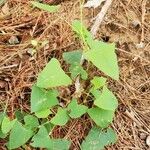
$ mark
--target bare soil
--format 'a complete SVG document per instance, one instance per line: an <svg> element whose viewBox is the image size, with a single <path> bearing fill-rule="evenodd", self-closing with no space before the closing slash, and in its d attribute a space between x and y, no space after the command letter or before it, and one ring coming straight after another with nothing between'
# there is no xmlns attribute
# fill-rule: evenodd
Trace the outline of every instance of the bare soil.
<svg viewBox="0 0 150 150"><path fill-rule="evenodd" d="M8 114L12 119L14 116L14 112L19 109L30 112L29 103L31 87L35 81L38 74L49 60L53 57L57 57L62 64L63 69L67 69L67 67L62 60L62 53L66 51L72 51L80 48L80 43L72 31L69 25L74 19L80 19L79 0L65 0L60 3L61 6L59 11L55 14L51 14L31 7L29 0L9 0L0 8L0 108L2 112L6 105L8 105ZM119 99L119 106L112 126L118 134L118 140L116 144L106 149L112 150L146 150L150 149L146 143L146 139L150 134L150 0L114 0L101 26L100 27L96 38L108 42L115 42L117 47L116 50L118 57L120 72L120 81L114 81L109 78L109 87ZM79 150L80 144L93 124L94 123L85 116L83 118L70 121L64 128L58 127L53 131L53 137L65 137L72 140L72 150ZM93 22L92 20L101 9L102 6L95 9L84 9L84 22L88 29L90 29ZM29 52L30 48L32 48L31 41L33 39L40 41L48 40L50 42L43 48L39 48L35 56L31 56ZM90 76L102 74L95 69ZM5 149L4 145L4 141L0 141L0 149ZM62 94L69 92L67 89L61 89ZM26 149L33 149L29 147Z"/></svg>

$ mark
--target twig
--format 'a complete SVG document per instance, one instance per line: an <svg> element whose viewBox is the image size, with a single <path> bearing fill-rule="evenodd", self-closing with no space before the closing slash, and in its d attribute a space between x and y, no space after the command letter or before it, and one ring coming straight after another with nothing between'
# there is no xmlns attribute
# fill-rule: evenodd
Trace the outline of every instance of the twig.
<svg viewBox="0 0 150 150"><path fill-rule="evenodd" d="M149 133L150 133L150 129L139 119L134 111L130 109L130 111L126 110L125 114L136 123L137 126L143 129L143 126L147 131Z"/></svg>
<svg viewBox="0 0 150 150"><path fill-rule="evenodd" d="M81 85L80 82L80 76L78 75L75 81L75 88L76 90L74 94L74 98L77 98L81 96L82 90L83 90ZM84 62L84 59L83 54L80 61L80 65L82 66Z"/></svg>
<svg viewBox="0 0 150 150"><path fill-rule="evenodd" d="M101 10L96 17L95 23L94 24L91 29L91 34L92 32L93 37L95 37L98 29L104 19L104 17L106 14L113 0L106 0L106 1L104 5Z"/></svg>
<svg viewBox="0 0 150 150"><path fill-rule="evenodd" d="M143 0L142 5L142 29L141 38L141 42L144 42L144 25L145 19L146 7L145 9L147 1L148 0Z"/></svg>

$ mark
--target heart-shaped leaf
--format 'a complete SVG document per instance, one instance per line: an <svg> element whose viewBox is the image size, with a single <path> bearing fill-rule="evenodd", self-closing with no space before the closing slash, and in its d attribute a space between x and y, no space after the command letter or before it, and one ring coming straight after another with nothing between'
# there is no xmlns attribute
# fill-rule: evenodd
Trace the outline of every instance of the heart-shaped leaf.
<svg viewBox="0 0 150 150"><path fill-rule="evenodd" d="M39 126L39 122L37 118L31 115L27 115L24 117L25 127L25 128L32 129L37 128Z"/></svg>
<svg viewBox="0 0 150 150"><path fill-rule="evenodd" d="M93 85L93 89L96 90L104 86L106 82L106 78L95 76L91 81L91 82Z"/></svg>
<svg viewBox="0 0 150 150"><path fill-rule="evenodd" d="M97 108L92 108L88 110L88 113L89 115L96 124L102 128L104 128L108 126L112 121L114 116L114 112L113 111L105 110L101 109L96 107Z"/></svg>
<svg viewBox="0 0 150 150"><path fill-rule="evenodd" d="M22 124L17 121L16 122L13 127L10 133L8 145L9 150L10 149L16 149L23 145L32 137L33 133L30 129L27 129L22 126Z"/></svg>
<svg viewBox="0 0 150 150"><path fill-rule="evenodd" d="M49 135L46 128L43 125L38 132L32 139L33 143L31 145L34 147L39 148L37 147L42 148L46 148L52 150L52 149L55 150L65 150L69 149L71 143L70 142L70 141L63 139L50 139Z"/></svg>
<svg viewBox="0 0 150 150"><path fill-rule="evenodd" d="M15 119L11 121L10 120L9 118L5 116L2 122L2 124L1 129L4 134L7 134L13 127L16 121L16 119Z"/></svg>
<svg viewBox="0 0 150 150"><path fill-rule="evenodd" d="M59 108L58 107L58 111L56 115L51 119L51 123L55 125L63 126L64 125L68 122L69 118L69 117L67 113L67 109Z"/></svg>
<svg viewBox="0 0 150 150"><path fill-rule="evenodd" d="M63 53L63 58L67 63L71 65L76 64L80 64L81 59L82 55L82 51L78 50L74 50L76 51L67 52Z"/></svg>
<svg viewBox="0 0 150 150"><path fill-rule="evenodd" d="M111 77L116 80L118 80L119 76L119 71L118 67L117 58L115 52L115 45L113 44L109 44L101 42L96 41L95 43L93 40L93 44L89 43L91 44L90 46L91 50L84 52L83 54L86 60L90 61L99 69L107 75Z"/></svg>
<svg viewBox="0 0 150 150"><path fill-rule="evenodd" d="M37 79L37 86L41 88L49 88L61 86L67 86L71 84L72 82L69 76L65 74L65 73L62 69L58 60L54 58L53 57L50 61L39 75Z"/></svg>
<svg viewBox="0 0 150 150"><path fill-rule="evenodd" d="M35 137L32 138L33 143L31 144L33 147L48 148L52 147L52 143L50 142L50 138L46 128L43 126L41 126L37 134L33 136Z"/></svg>
<svg viewBox="0 0 150 150"><path fill-rule="evenodd" d="M114 144L116 142L117 138L116 133L111 128L107 129L107 131L106 132L99 129L100 128L93 127L86 138L85 141L84 140L81 146L81 150L103 150L105 146L107 146L111 144Z"/></svg>
<svg viewBox="0 0 150 150"><path fill-rule="evenodd" d="M58 104L57 95L58 97L58 92L55 90L51 90L47 91L38 87L34 85L32 88L31 99L31 112L37 112L45 110L50 108Z"/></svg>
<svg viewBox="0 0 150 150"><path fill-rule="evenodd" d="M69 116L72 118L76 118L80 117L84 114L85 114L88 108L86 106L82 105L80 105L78 104L76 99L73 99L69 105L68 104L68 108L67 106L69 112L70 112Z"/></svg>
<svg viewBox="0 0 150 150"><path fill-rule="evenodd" d="M105 86L104 85L102 93L99 98L97 98L94 102L94 104L100 108L104 109L105 110L110 110L114 111L117 107L118 106L118 102L114 94Z"/></svg>
<svg viewBox="0 0 150 150"><path fill-rule="evenodd" d="M47 118L52 112L51 113L50 109L46 109L41 111L35 112L35 115L39 118Z"/></svg>

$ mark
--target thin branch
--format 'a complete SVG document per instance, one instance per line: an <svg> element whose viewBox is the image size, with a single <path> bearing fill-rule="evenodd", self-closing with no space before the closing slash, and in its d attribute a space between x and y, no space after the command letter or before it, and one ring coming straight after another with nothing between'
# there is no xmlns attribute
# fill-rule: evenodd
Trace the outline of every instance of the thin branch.
<svg viewBox="0 0 150 150"><path fill-rule="evenodd" d="M95 37L98 30L102 22L103 21L106 14L113 0L106 0L105 4L104 5L101 10L96 17L96 19L91 29L91 34L92 32L93 37Z"/></svg>
<svg viewBox="0 0 150 150"><path fill-rule="evenodd" d="M145 20L146 8L145 9L147 1L148 0L143 0L142 5L142 29L141 38L141 42L144 42L144 26Z"/></svg>

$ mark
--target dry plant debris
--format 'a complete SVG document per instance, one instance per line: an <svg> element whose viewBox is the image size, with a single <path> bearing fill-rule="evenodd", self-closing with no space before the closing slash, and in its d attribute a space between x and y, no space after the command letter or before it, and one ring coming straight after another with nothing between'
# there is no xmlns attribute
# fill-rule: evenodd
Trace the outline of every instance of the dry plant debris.
<svg viewBox="0 0 150 150"><path fill-rule="evenodd" d="M37 75L51 57L56 57L61 61L61 57L63 52L81 48L79 42L74 35L67 23L72 21L72 20L80 18L79 7L79 1L73 1L73 0L61 2L61 10L56 14L51 14L38 10L33 10L30 6L29 1L23 0L10 0L0 7L4 7L0 11L0 94L1 112L7 103L8 107L9 117L14 118L14 113L17 109L21 109L25 111L29 111L29 98L32 84L35 82ZM121 75L119 82L110 81L110 87L119 99L119 107L112 127L117 131L118 137L118 142L113 146L106 149L115 150L128 150L133 149L146 150L148 149L147 138L141 138L140 134L144 134L148 138L150 134L150 50L150 2L145 0L114 0L98 32L97 38L107 42L116 42ZM65 137L72 140L72 149L80 149L80 143L87 134L93 123L84 116L82 119L70 121L64 128L59 127L54 130L53 137ZM43 41L48 40L48 44L38 50L35 59L27 52L32 46L30 42L33 38L39 41ZM87 27L91 27L93 18L98 14L100 8L94 9L84 9L84 21ZM12 37L16 37L19 42L11 44L8 42ZM100 73L95 69L91 69L91 75L97 75ZM0 148L5 150L4 145L5 141L0 141ZM67 97L67 91L61 89L62 95ZM61 63L63 67L63 69L67 69L63 61ZM137 47L142 41L143 45ZM74 87L70 88L74 91ZM29 147L25 149L30 149Z"/></svg>

